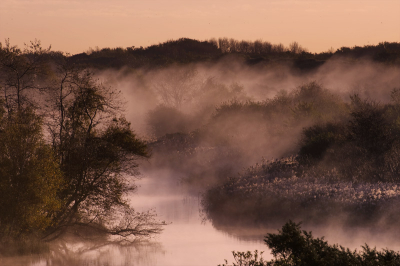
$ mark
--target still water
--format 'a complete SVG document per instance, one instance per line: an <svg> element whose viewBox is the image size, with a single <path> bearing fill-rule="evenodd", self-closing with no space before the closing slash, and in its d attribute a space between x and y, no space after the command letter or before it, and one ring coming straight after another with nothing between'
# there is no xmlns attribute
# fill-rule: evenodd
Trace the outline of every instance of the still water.
<svg viewBox="0 0 400 266"><path fill-rule="evenodd" d="M201 199L199 194L187 192L175 177L167 172L158 171L145 174L137 183L138 187L137 191L129 197L131 205L138 211L155 210L158 219L167 223L163 232L145 243L128 246L107 245L90 243L71 244L67 242L58 244L58 248L52 247L51 255L10 258L0 258L0 266L73 266L77 265L98 266L195 266L215 266L224 263L224 259L228 259L229 263L233 261L232 251L252 251L257 250L264 251L264 259L272 259L269 251L263 242L263 237L267 232L276 232L277 228L254 230L244 229L240 231L224 228L224 231L215 229L210 221L205 221L201 211L200 204ZM325 236L330 244L338 243L352 249L359 248L366 243L373 247L400 250L400 233L399 229L380 228L378 224L376 228L358 228L345 229L333 226L326 226L319 228L303 228L312 231L314 236Z"/></svg>
<svg viewBox="0 0 400 266"><path fill-rule="evenodd" d="M159 250L153 250L147 254L149 262L137 265L194 265L198 266L223 264L224 259L232 260L232 250L239 251L255 250L266 251L267 247L263 243L263 236L249 236L251 240L242 240L237 237L215 229L212 225L210 221L205 221L201 211L200 201L201 201L200 195L193 195L185 191L183 187L178 184L178 180L169 178L164 173L153 173L151 177L140 180L138 192L132 196L132 205L139 211L143 211L154 208L160 220L163 220L169 223L164 230L155 240L159 245ZM164 175L164 179L156 178Z"/></svg>
<svg viewBox="0 0 400 266"><path fill-rule="evenodd" d="M242 240L234 236L215 229L209 221L204 221L200 208L200 195L186 192L177 179L172 177L164 172L154 172L145 176L136 182L138 188L136 192L130 196L130 203L138 211L155 210L158 219L167 223L163 232L145 243L132 246L102 245L87 243L76 244L63 243L57 248L52 247L52 254L43 256L29 256L16 258L0 259L0 266L27 266L51 266L59 265L66 266L83 265L98 266L102 265L113 266L181 266L212 266L224 263L224 259L233 260L232 251L267 250L267 248L263 243L263 235L251 236L249 240Z"/></svg>

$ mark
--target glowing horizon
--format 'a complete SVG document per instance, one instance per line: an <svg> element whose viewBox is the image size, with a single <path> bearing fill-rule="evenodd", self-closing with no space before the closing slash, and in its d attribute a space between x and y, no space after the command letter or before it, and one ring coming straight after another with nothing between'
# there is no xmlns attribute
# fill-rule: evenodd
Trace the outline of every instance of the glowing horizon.
<svg viewBox="0 0 400 266"><path fill-rule="evenodd" d="M168 1L154 0L150 1L100 0L69 1L65 0L2 0L0 4L0 43L9 37L11 44L21 47L32 40L39 39L44 47L51 45L53 51L61 51L73 54L85 52L90 48L143 47L181 38L189 38L201 41L213 38L229 38L252 41L260 39L275 44L281 43L286 46L295 41L311 52L322 52L333 48L375 45L381 42L400 42L400 1L396 0L345 1L331 0L318 1L314 0L271 0L267 1L255 0L246 2L235 0L227 2L220 0L188 1L172 0Z"/></svg>

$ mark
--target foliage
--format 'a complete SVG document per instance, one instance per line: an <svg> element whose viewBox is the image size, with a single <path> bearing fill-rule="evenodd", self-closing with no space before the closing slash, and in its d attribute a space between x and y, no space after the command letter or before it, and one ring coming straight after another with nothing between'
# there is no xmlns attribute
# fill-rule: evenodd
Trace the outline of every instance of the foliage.
<svg viewBox="0 0 400 266"><path fill-rule="evenodd" d="M350 138L354 141L356 146L360 147L373 156L380 156L388 150L389 150L395 140L395 136L391 134L391 121L388 121L385 108L374 102L363 101L356 96L352 98L354 107L351 113L351 118L349 126L350 134L351 134ZM396 134L398 132L392 132Z"/></svg>
<svg viewBox="0 0 400 266"><path fill-rule="evenodd" d="M279 234L269 234L266 236L264 241L271 250L271 252L275 259L270 262L270 265L296 265L301 266L310 265L357 265L358 259L356 253L342 247L334 245L332 246L327 243L323 238L314 238L310 232L300 230L300 225L290 221L279 230Z"/></svg>
<svg viewBox="0 0 400 266"><path fill-rule="evenodd" d="M330 170L335 168L341 176L342 179L349 179L373 181L388 181L395 180L398 170L398 166L392 164L388 165L390 158L396 156L398 148L397 140L400 133L397 123L398 114L394 109L395 107L389 104L385 105L366 100L361 100L359 96L355 95L351 97L352 101L348 118L334 123L330 122L323 124L318 124L304 129L300 143L300 161L304 163L309 163L318 168L324 168Z"/></svg>
<svg viewBox="0 0 400 266"><path fill-rule="evenodd" d="M290 143L299 136L305 127L314 124L330 122L343 119L347 115L348 111L346 104L319 84L315 82L311 82L298 87L297 89L290 93L280 93L272 99L257 102L249 100L245 101L238 99L226 102L217 107L209 123L204 126L201 130L203 138L209 143L214 146L221 145L234 147L253 161L258 159L262 156L266 157L275 156L288 156L297 152L298 148Z"/></svg>
<svg viewBox="0 0 400 266"><path fill-rule="evenodd" d="M267 265L267 262L263 260L262 256L263 252L258 253L258 250L255 250L253 255L253 253L249 251L245 252L238 252L232 251L233 256L235 260L235 262L230 266L262 266ZM220 266L229 266L227 260L225 260L225 264L219 265Z"/></svg>
<svg viewBox="0 0 400 266"><path fill-rule="evenodd" d="M147 122L151 132L154 136L158 138L164 136L165 134L169 134L179 132L183 133L188 132L188 126L190 126L190 121L187 116L177 109L173 107L163 106L165 105L161 105L152 110L148 113L148 117Z"/></svg>
<svg viewBox="0 0 400 266"><path fill-rule="evenodd" d="M263 66L268 65L272 65L277 62L286 63L290 61L295 68L301 71L308 71L317 69L321 66L328 60L332 58L346 58L357 59L367 57L377 62L382 62L388 64L398 64L400 56L400 45L396 42L383 42L376 45L367 45L363 47L356 46L351 48L347 47L314 54L309 52L297 42L293 42L287 47L282 44L273 44L267 41L256 40L255 42L249 41L224 38L213 39L206 41L201 41L185 38L168 41L147 47L136 47L132 46L125 49L121 48L90 49L88 52L79 54L72 56L73 61L80 64L89 65L99 69L110 68L120 69L126 67L137 69L140 68L158 68L176 64L180 65L199 62L215 62L234 55L245 60L248 65Z"/></svg>
<svg viewBox="0 0 400 266"><path fill-rule="evenodd" d="M366 226L381 223L389 225L399 217L396 207L400 199L400 189L397 181L377 182L355 182L343 179L337 169L326 170L302 165L296 157L264 162L251 167L239 174L231 177L220 184L208 189L203 198L202 205L205 213L215 226L230 224L237 225L255 225L267 223L274 224L289 219L300 219L312 224L321 224L338 219L347 226Z"/></svg>
<svg viewBox="0 0 400 266"><path fill-rule="evenodd" d="M60 165L66 184L65 188L59 191L64 203L54 220L56 224L47 230L46 239L52 239L57 237L65 231L71 225L76 226L93 227L99 231L119 235L124 231L126 236L137 236L159 232L159 228L152 219L152 215L143 215L137 220L138 214L129 208L123 197L126 193L135 189L134 183L127 180L126 175L136 175L137 159L148 157L147 147L132 131L129 124L124 117L117 118L118 110L115 92L96 83L91 73L85 71L73 76L63 85L68 85L68 91L62 91L59 86L55 106L55 112L50 123L53 147L60 159ZM122 224L114 224L119 220L126 220L126 228L122 228ZM140 228L147 223L154 225L145 230ZM113 220L112 217L117 218L116 213L122 213L120 219Z"/></svg>
<svg viewBox="0 0 400 266"><path fill-rule="evenodd" d="M329 123L321 125L318 124L304 129L301 141L300 139L301 147L299 153L300 159L312 159L321 160L326 153L328 149L334 145L339 145L347 138L346 129L343 129L343 125L336 123Z"/></svg>
<svg viewBox="0 0 400 266"><path fill-rule="evenodd" d="M183 168L193 180L217 176L222 186L211 190L221 206L232 198L232 202L253 206L252 195L256 200L255 209L262 210L270 207L263 201L269 197L294 209L312 201L315 196L330 203L334 194L348 200L361 190L374 197L380 196L372 190L377 186L385 196L400 175L399 109L398 92L392 91L393 103L384 105L353 97L351 104L342 100L315 82L304 84L291 93L283 92L272 99L256 102L244 96L241 86L233 83L230 87L216 82L211 78L203 80L187 63L206 61L217 63L230 54L237 54L229 57L261 68L265 65L288 64L301 69L311 70L323 64L327 58L345 56L355 59L368 56L377 61L398 64L399 47L397 43L382 43L376 46L345 48L320 54L311 54L295 42L289 48L260 41L252 42L221 38L204 42L187 39L167 42L145 48L108 48L74 56L65 55L42 48L39 41L33 42L21 50L7 42L0 45L0 76L3 105L3 154L12 149L30 149L31 145L19 148L24 141L36 141L29 152L36 159L46 161L52 170L43 170L47 177L54 169L62 178L47 195L51 195L52 206L40 216L44 223L30 231L46 232L48 239L56 237L70 226L91 226L105 232L121 232L123 227L109 222L109 217L126 217L125 224L135 220L137 214L128 208L123 195L135 188L134 182L125 177L137 173L138 159L147 159L149 154L144 143L137 137L121 114L117 93L96 80L91 72L79 68L86 64L93 68L111 67L115 68L128 67L127 73L134 68L159 68L164 66L179 65L182 72L165 72L166 79L159 82L158 91L165 104L150 113L150 123L156 136L161 138L152 147L168 143L169 147L159 148L174 160L171 165L176 166L184 164ZM276 161L262 164L263 171L258 175L258 167L239 177L233 176L243 165L248 165L263 156L290 156L300 151L299 158L292 157L285 162ZM207 115L210 123L199 122L183 113L184 106L192 107L210 97ZM13 124L7 121L18 120L21 113L32 120ZM337 181L339 189L323 198L320 194L334 190L332 183ZM30 134L36 138L30 138L23 127L35 127ZM151 216L144 215L137 224L145 224ZM6 166L1 171L16 172ZM367 196L355 197L369 202ZM300 136L299 146L293 147ZM211 116L214 105L219 106ZM221 105L221 99L230 99ZM178 119L168 123L172 116ZM295 205L292 199L300 199ZM127 231L139 234L139 230ZM269 196L259 197L263 192ZM372 182L363 186L363 181ZM28 163L36 160L24 159ZM39 171L35 165L32 171Z"/></svg>
<svg viewBox="0 0 400 266"><path fill-rule="evenodd" d="M205 84L212 92L217 89L226 96L239 96L221 104L217 107L208 122L192 133L188 133L192 129L201 126L192 118L175 109L161 106L150 112L149 116L153 132L157 132L158 140L152 144L157 165L167 165L172 168L179 167L180 171L185 173L188 183L197 179L196 183L209 183L211 179L213 184L225 182L231 176L242 170L243 165L251 164L262 156L267 157L279 155L288 156L299 151L300 147L293 145L305 126L316 124L324 125L324 123L341 124L333 121L340 121L349 116L349 106L318 83L313 82L302 85L290 93L282 92L273 98L265 101L252 101L240 96L240 87L229 88L225 86L218 86L210 79ZM180 138L168 138L162 134L174 134L176 136L185 135L185 141L181 142ZM292 177L292 168L287 174ZM318 142L315 146L320 150L320 146ZM313 146L313 140L309 144ZM321 150L321 156L325 150ZM284 171L278 167L278 171ZM305 148L304 153L308 152Z"/></svg>
<svg viewBox="0 0 400 266"><path fill-rule="evenodd" d="M173 70L166 70L162 71L159 75L154 78L153 87L162 100L163 104L169 107L178 108L176 109L181 110L184 105L190 103L193 98L197 92L199 88L198 88L201 81L199 77L196 69L192 67L177 67Z"/></svg>
<svg viewBox="0 0 400 266"><path fill-rule="evenodd" d="M30 109L21 109L16 113L12 112L5 115L1 118L0 141L0 222L1 226L0 235L0 239L8 238L21 237L38 233L45 231L48 227L53 226L53 222L54 214L61 208L62 200L58 196L59 189L63 187L64 183L59 166L50 146L44 143L42 132L42 120Z"/></svg>
<svg viewBox="0 0 400 266"><path fill-rule="evenodd" d="M121 114L117 93L112 89L104 86L95 79L90 71L78 68L62 55L49 53L49 49L42 49L39 42L33 42L22 51L6 42L5 46L0 45L0 63L2 95L0 117L0 237L2 241L24 240L30 237L49 241L58 237L67 232L83 230L116 236L118 241L132 241L161 231L162 222L155 221L153 213L139 213L130 208L124 197L126 193L136 188L134 182L126 177L137 175L138 159L148 159L149 155L146 144L135 135L128 122Z"/></svg>
<svg viewBox="0 0 400 266"><path fill-rule="evenodd" d="M345 224L352 225L359 223L372 224L384 216L388 218L384 221L390 223L399 216L394 209L400 198L397 187L400 168L398 161L399 155L398 137L400 133L398 125L398 104L395 100L396 91L393 92L394 103L385 105L362 99L356 95L351 97L352 102L348 105L337 103L338 107L342 106L335 119L329 118L323 119L314 112L310 112L297 116L301 112L298 107L294 110L298 120L303 116L307 119L314 117L312 125L303 129L299 145L298 156L284 158L280 160L264 161L237 175L231 176L219 185L209 189L204 197L203 206L208 216L217 224L233 221L232 217L241 217L237 221L257 223L268 221L281 221L287 219L302 219L308 222L319 223L332 219L339 213L346 216ZM302 88L295 94L298 98L306 100L322 92L312 84ZM324 96L316 96L314 106L324 102ZM232 110L240 110L243 105L229 105ZM335 108L323 109L326 104L321 104L322 114ZM293 102L285 100L285 105ZM291 99L286 95L283 99ZM227 107L225 111L232 112Z"/></svg>
<svg viewBox="0 0 400 266"><path fill-rule="evenodd" d="M246 252L233 252L235 260L239 264L233 263L232 266L287 266L291 265L295 266L344 265L355 266L360 265L398 265L400 262L400 254L392 250L385 249L377 252L376 248L371 249L366 243L362 248L362 251L352 251L341 246L337 245L330 245L323 238L315 238L312 233L301 229L299 224L289 221L281 229L278 234L274 234L268 233L264 240L266 244L271 250L271 252L274 257L271 261L265 261L262 257L258 259L258 252L255 250L254 256L250 251ZM228 266L226 263L222 266Z"/></svg>
<svg viewBox="0 0 400 266"><path fill-rule="evenodd" d="M10 44L9 40L6 40L5 47L0 42L0 69L3 74L0 79L4 96L5 106L8 111L18 109L24 106L35 106L35 101L31 95L32 91L43 88L39 85L48 72L48 68L46 63L45 56L50 50L50 47L44 50L41 46L40 41L31 42L30 45L26 45L25 49L21 51L19 48Z"/></svg>

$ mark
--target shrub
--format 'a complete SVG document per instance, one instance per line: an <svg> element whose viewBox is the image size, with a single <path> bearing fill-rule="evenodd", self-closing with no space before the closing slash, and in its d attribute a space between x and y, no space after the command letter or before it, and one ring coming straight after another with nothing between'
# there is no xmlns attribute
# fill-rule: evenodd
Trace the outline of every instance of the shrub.
<svg viewBox="0 0 400 266"><path fill-rule="evenodd" d="M269 247L274 258L270 261L263 260L261 251L260 258L256 249L254 255L250 252L233 252L235 262L230 266L318 266L322 265L327 266L333 265L353 266L376 265L385 266L400 265L400 253L392 250L385 249L377 252L376 248L371 249L366 243L362 248L362 251L352 251L339 245L330 245L323 238L315 238L312 233L301 229L299 224L289 221L282 228L278 234L267 234L264 240L267 246ZM226 261L222 266L229 266Z"/></svg>
<svg viewBox="0 0 400 266"><path fill-rule="evenodd" d="M349 138L357 146L363 149L373 157L380 156L389 150L395 139L391 132L391 124L386 115L386 108L374 102L366 101L360 101L357 96L353 96L352 101L353 109L351 113L351 118L348 126L350 134Z"/></svg>
<svg viewBox="0 0 400 266"><path fill-rule="evenodd" d="M181 132L183 133L187 131L188 127L189 119L180 111L177 108L161 105L149 112L148 117L148 126L150 127L150 131L157 137L160 137L166 134Z"/></svg>
<svg viewBox="0 0 400 266"><path fill-rule="evenodd" d="M351 97L351 111L347 121L333 122L329 122L322 124L317 124L304 129L300 140L299 159L302 164L311 165L326 171L336 169L340 175L340 179L374 182L379 181L388 181L393 180L399 171L398 165L393 158L397 158L398 150L398 139L400 132L398 125L398 117L396 113L396 106L378 104L372 101L362 100L356 95Z"/></svg>
<svg viewBox="0 0 400 266"><path fill-rule="evenodd" d="M310 127L303 130L302 137L300 141L300 149L299 153L301 160L314 159L321 160L326 153L329 148L335 145L339 145L346 140L346 128L342 125L338 123L327 123L323 125L315 125Z"/></svg>

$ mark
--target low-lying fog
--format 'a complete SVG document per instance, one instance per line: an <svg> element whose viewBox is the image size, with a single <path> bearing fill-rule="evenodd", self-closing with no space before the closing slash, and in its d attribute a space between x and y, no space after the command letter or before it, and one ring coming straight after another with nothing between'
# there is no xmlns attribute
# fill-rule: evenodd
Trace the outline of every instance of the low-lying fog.
<svg viewBox="0 0 400 266"><path fill-rule="evenodd" d="M251 66L245 64L239 58L231 57L217 63L205 63L168 67L167 69L151 70L122 71L108 70L97 73L102 81L123 93L123 97L126 102L126 114L136 132L144 136L154 136L155 132L151 128L148 114L160 105L172 107L194 119L191 129L200 127L207 122L207 117L213 114L218 106L225 102L236 100L244 102L249 100L256 101L264 101L284 92L289 93L302 85L314 81L346 100L350 100L348 95L356 93L362 97L366 97L381 102L390 101L390 91L400 86L399 67L393 67L367 60L354 61L350 59L340 58L330 60L314 71L303 73L289 65L281 63ZM170 117L170 124L175 117ZM175 133L172 129L170 133Z"/></svg>
<svg viewBox="0 0 400 266"><path fill-rule="evenodd" d="M339 102L349 103L351 95L357 94L361 98L381 104L392 102L392 91L400 86L400 68L364 60L356 61L344 58L331 59L315 71L301 72L290 65L280 63L250 66L233 56L217 63L202 63L148 71L102 71L97 74L105 83L122 91L126 104L126 114L133 127L139 135L147 139L153 149L153 158L141 166L145 172L151 173L151 178L142 182L153 185L140 187L137 195L132 197L132 204L148 208L154 208L161 218L172 223L159 238L164 250L162 262L171 261L172 265L209 265L223 262L223 258L232 259L226 250L266 250L265 257L269 257L268 251L262 240L266 232L275 232L279 228L262 225L244 227L224 226L207 218L202 209L201 198L205 191L227 177L235 174L262 160L287 156L297 152L300 136L304 128L316 122L299 118L297 124L278 111L276 117L269 118L268 126L258 112L244 115L228 112L232 106L249 103L265 104L301 94L299 87L315 83ZM336 222L318 226L304 225L304 229L313 231L315 236L325 236L329 243L338 243L346 247L359 249L364 243L381 248L400 250L399 227L384 228L378 223L372 227L364 226L347 228ZM328 110L329 119L341 120L340 110ZM313 102L314 94L298 101ZM226 234L233 236L232 240L217 240L221 237L226 239ZM271 105L276 109L280 105ZM282 129L290 131L282 133Z"/></svg>
<svg viewBox="0 0 400 266"><path fill-rule="evenodd" d="M135 194L129 196L131 205L138 211L154 210L158 215L158 219L166 221L165 230L149 242L127 247L108 246L88 250L65 246L58 254L54 253L48 258L21 258L19 262L0 259L1 265L83 265L215 265L223 263L225 258L232 262L231 251L264 250L264 258L270 258L268 249L262 241L266 232L276 232L279 228L267 224L243 225L236 223L222 225L208 216L203 209L202 198L208 189L224 182L230 177L265 159L281 158L298 152L299 140L304 128L324 119L340 120L342 116L338 107L350 102L350 95L358 94L362 99L369 99L383 104L390 102L393 89L400 88L400 68L364 60L356 61L344 58L331 59L316 70L305 72L283 63L270 63L263 65L248 65L232 55L216 63L203 63L149 70L111 70L97 71L96 76L106 85L121 91L125 107L125 113L137 135L147 140L152 150L152 158L147 161L139 162L142 176ZM354 249L366 243L371 246L400 250L400 227L382 228L379 223L372 227L365 226L346 228L334 223L326 223L315 227L306 222L303 229L312 231L316 237L324 236L329 243L336 243ZM319 86L325 94L320 97L338 105L323 106L326 101L313 103L320 108L326 108L324 115L309 119L297 115L302 102L312 102L315 95L301 96L300 86ZM297 102L297 107L278 110L285 99ZM266 118L258 112L259 108L272 108L274 113ZM247 113L233 112L246 107Z"/></svg>

